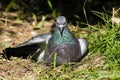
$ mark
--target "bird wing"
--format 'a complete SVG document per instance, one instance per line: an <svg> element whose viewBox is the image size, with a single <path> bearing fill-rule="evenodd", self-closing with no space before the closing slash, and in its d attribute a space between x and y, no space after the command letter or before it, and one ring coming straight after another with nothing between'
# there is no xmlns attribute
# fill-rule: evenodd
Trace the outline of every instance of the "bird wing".
<svg viewBox="0 0 120 80"><path fill-rule="evenodd" d="M38 45L41 43L46 42L44 43L48 43L49 39L53 36L50 34L39 34L41 35L36 35L38 36L33 37L27 41L17 46L18 47L26 46L35 45L35 44Z"/></svg>
<svg viewBox="0 0 120 80"><path fill-rule="evenodd" d="M36 58L36 55L40 55L41 52L43 52L47 42L48 42L51 37L51 34L40 34L42 35L38 35L34 37L33 37L27 41L15 47L10 47L3 50L3 53L5 53L5 56L8 58L12 56L21 57L26 58L30 55L33 55L33 58Z"/></svg>

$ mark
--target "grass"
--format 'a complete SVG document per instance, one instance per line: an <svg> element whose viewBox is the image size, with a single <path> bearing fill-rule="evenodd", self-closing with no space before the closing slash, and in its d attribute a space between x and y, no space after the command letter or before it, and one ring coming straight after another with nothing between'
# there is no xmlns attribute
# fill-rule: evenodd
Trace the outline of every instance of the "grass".
<svg viewBox="0 0 120 80"><path fill-rule="evenodd" d="M77 63L74 65L62 65L57 67L55 66L56 64L54 61L53 66L47 66L43 64L39 64L32 62L29 60L28 59L26 60L18 58L12 58L12 61L2 60L1 56L0 58L0 71L1 71L0 75L0 79L5 80L3 79L7 79L14 80L12 79L23 80L119 80L120 78L120 37L120 24L115 25L110 22L110 20L111 16L107 15L106 13L102 13L94 11L92 11L92 12L104 21L104 25L101 23L99 23L95 26L89 25L88 23L86 24L90 27L85 29L88 33L85 34L85 37L88 39L89 43L89 52L87 56L82 61ZM75 33L77 34L81 34L81 32L79 31ZM5 46L7 45L5 44L0 43L0 46L4 45ZM52 10L51 3L50 2L49 5L51 8ZM56 60L56 55L54 55L54 59ZM81 31L84 29L80 28ZM81 36L84 34L80 35Z"/></svg>
<svg viewBox="0 0 120 80"><path fill-rule="evenodd" d="M119 56L120 51L120 47L119 49L120 43L120 37L119 39L120 35L120 30L119 32L120 28L120 24L115 25L111 24L110 19L108 19L108 15L104 14L105 17L103 19L103 17L101 18L105 21L105 25L101 27L99 24L98 27L100 27L93 30L97 30L97 36L95 33L91 33L91 36L90 37L94 38L93 41L94 43L95 41L95 45L92 45L91 51L93 52L91 53L100 53L105 56L105 61L110 64L118 65L119 66L118 64L120 63L120 58L119 60L120 54ZM112 67L111 65L108 67L117 68L117 66L115 67L116 66Z"/></svg>

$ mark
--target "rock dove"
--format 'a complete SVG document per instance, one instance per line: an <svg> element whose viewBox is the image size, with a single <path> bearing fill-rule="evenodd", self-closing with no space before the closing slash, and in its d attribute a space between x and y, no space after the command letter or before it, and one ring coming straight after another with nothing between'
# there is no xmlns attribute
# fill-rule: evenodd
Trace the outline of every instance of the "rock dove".
<svg viewBox="0 0 120 80"><path fill-rule="evenodd" d="M54 62L54 56L55 52L57 54L56 59L56 64L58 65L71 62L75 62L80 61L87 52L88 47L88 43L86 39L78 39L72 34L68 28L67 22L65 17L63 16L59 16L56 21L54 29L54 32L51 34L44 34L38 35L23 43L19 45L14 48L7 48L2 51L9 57L12 56L16 56L26 58L29 56L31 56L35 61L40 62L45 61L47 63Z"/></svg>

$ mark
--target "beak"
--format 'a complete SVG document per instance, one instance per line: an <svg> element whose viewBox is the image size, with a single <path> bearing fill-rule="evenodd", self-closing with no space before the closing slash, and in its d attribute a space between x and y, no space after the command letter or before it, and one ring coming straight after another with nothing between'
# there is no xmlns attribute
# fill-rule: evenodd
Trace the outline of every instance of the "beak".
<svg viewBox="0 0 120 80"><path fill-rule="evenodd" d="M64 27L63 25L59 25L59 28L61 36L61 38L63 33Z"/></svg>

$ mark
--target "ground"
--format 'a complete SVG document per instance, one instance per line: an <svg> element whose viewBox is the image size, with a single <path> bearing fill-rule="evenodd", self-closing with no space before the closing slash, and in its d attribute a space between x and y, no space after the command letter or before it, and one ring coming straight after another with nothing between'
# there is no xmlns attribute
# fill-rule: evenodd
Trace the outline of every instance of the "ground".
<svg viewBox="0 0 120 80"><path fill-rule="evenodd" d="M6 59L2 56L3 52L1 51L7 47L14 47L19 44L27 40L36 35L46 33L50 33L52 29L53 23L54 25L54 20L49 21L45 21L40 29L34 29L34 25L35 26L33 23L22 20L18 23L8 19L0 18L1 23L0 26L0 80L38 80L55 79L53 80L60 79L71 79L75 80L75 77L72 78L71 76L73 76L77 71L86 69L87 68L93 68L98 67L102 64L105 63L100 55L93 58L93 59L90 63L89 58L89 52L88 54L82 61L77 63L74 65L70 65L66 66L62 65L57 67L49 66L46 65L41 63L36 63L28 59L24 59L15 57L12 57L11 60L8 60ZM74 34L75 32L77 36L80 37L79 33L77 33L78 27L77 25L77 27L70 24L70 29ZM83 77L88 77L88 75L86 74L81 74L83 73L77 75L82 78ZM83 30L81 30L81 34L88 34L87 31ZM91 65L92 63L92 67ZM71 73L72 72L74 73Z"/></svg>

